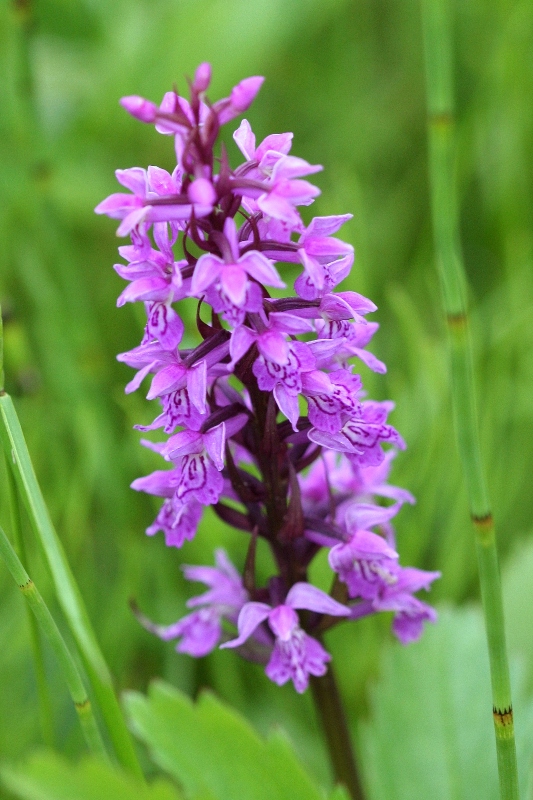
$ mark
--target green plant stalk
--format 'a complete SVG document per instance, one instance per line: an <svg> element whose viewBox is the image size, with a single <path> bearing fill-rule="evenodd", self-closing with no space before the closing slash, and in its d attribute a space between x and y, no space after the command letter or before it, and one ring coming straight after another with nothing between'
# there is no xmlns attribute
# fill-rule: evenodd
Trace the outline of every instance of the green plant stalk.
<svg viewBox="0 0 533 800"><path fill-rule="evenodd" d="M12 468L18 492L24 503L34 532L41 547L53 581L57 597L81 656L103 719L108 731L119 763L139 777L143 776L132 741L114 691L111 675L100 649L76 582L69 565L60 540L54 528L46 505L36 478L15 408L10 397L0 383L0 436L7 460ZM3 338L1 314L0 310L0 357L2 354ZM3 360L0 360L0 375L3 379Z"/></svg>
<svg viewBox="0 0 533 800"><path fill-rule="evenodd" d="M435 249L450 342L452 386L455 428L474 530L490 664L494 723L501 799L519 800L511 691L505 637L502 595L495 532L482 462L476 409L474 380L465 293L465 273L461 254L455 181L455 130L452 67L452 22L449 0L422 0L427 90L430 182Z"/></svg>
<svg viewBox="0 0 533 800"><path fill-rule="evenodd" d="M343 705L333 669L330 663L327 673L321 677L310 676L310 685L315 706L318 712L325 736L335 780L346 787L352 800L364 800L364 795L353 752L350 734Z"/></svg>
<svg viewBox="0 0 533 800"><path fill-rule="evenodd" d="M47 683L43 649L40 635L36 618L28 605L26 605L32 652L38 693L40 725L44 743L49 747L54 748L54 729L52 707ZM11 467L6 458L6 467L11 517L11 526L14 543L14 549L25 569L28 563L22 530L19 504L15 481Z"/></svg>
<svg viewBox="0 0 533 800"><path fill-rule="evenodd" d="M22 593L55 654L63 674L74 705L88 746L91 751L107 758L107 754L92 709L91 705L77 667L51 614L35 585L28 575L3 530L0 527L0 554Z"/></svg>
<svg viewBox="0 0 533 800"><path fill-rule="evenodd" d="M53 526L35 474L16 412L10 396L0 389L0 434L7 458L12 460L18 491L23 500L34 531L41 546L53 580L57 597L78 647L86 670L108 730L118 760L124 767L142 778L142 772L124 718L116 697L110 672L99 646L77 585L69 565L62 545Z"/></svg>

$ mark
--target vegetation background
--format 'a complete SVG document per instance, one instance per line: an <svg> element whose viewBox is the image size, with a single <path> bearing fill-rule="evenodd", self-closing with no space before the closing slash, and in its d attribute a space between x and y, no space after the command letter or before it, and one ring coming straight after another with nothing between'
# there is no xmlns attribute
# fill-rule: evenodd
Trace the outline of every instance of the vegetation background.
<svg viewBox="0 0 533 800"><path fill-rule="evenodd" d="M178 552L143 534L157 511L152 499L129 490L130 481L156 467L155 456L140 446L132 424L151 420L157 411L140 392L127 398L122 390L132 373L114 357L139 343L143 322L136 307L114 308L122 283L111 267L117 259L114 222L93 215L94 205L116 189L114 169L153 164L173 168L172 142L130 118L117 104L122 95L139 94L157 101L176 83L182 92L199 61L213 64L211 98L218 99L243 77L260 73L268 78L247 116L259 140L271 132L294 131L294 153L325 168L316 181L323 191L312 210L316 214L354 213L342 235L356 247L356 264L346 284L379 304L374 352L389 365L387 376L362 375L370 396L396 400L393 422L407 440L409 449L398 457L391 480L415 493L418 505L403 510L396 523L402 562L443 572L430 597L442 607L469 604L468 612L444 611L444 621L408 652L392 642L387 618L337 628L328 639L374 797L404 797L397 782L390 795L375 776L381 746L389 740L399 753L407 714L420 723L415 746L408 746L413 770L432 771L449 739L442 724L451 695L435 700L438 686L457 679L457 658L475 695L479 683L469 651L479 631L475 553L454 439L444 327L433 259L428 182L422 35L419 0L2 0L0 7L0 299L4 316L6 389L13 395L41 484L119 689L143 689L157 675L192 695L207 685L265 732L275 723L287 730L308 770L325 785L330 779L310 698L271 684L260 669L225 651L196 662L142 630L128 608L132 597L149 617L167 624L182 615L190 589L181 577L181 563L211 563L214 547L223 545L239 567L244 559L242 536L207 513L197 538ZM529 697L533 689L533 446L533 103L533 5L527 0L469 0L455 3L458 164L463 249L467 269L482 438L503 563L510 645L520 695L517 729L531 718ZM41 742L34 675L24 605L0 564L0 754L16 760ZM75 716L50 655L48 671L58 749L73 757L84 749ZM28 536L30 568L58 620L62 621L42 559ZM9 528L3 463L0 467L0 524ZM228 132L226 138L234 164L240 158ZM405 797L416 797L407 777ZM486 673L481 636L479 662ZM430 715L442 721L436 734Z"/></svg>

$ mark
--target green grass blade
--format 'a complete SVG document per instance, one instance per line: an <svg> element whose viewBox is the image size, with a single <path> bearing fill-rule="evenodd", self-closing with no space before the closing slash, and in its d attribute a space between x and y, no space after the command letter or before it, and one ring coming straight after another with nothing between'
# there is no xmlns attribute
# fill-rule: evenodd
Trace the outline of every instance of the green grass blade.
<svg viewBox="0 0 533 800"><path fill-rule="evenodd" d="M42 644L36 618L28 605L27 613L33 659L38 693L40 725L44 743L50 747L54 747L54 729L52 708L48 689ZM6 458L6 470L8 485L9 501L11 513L11 524L15 551L20 559L22 564L26 569L28 562L22 532L19 501L13 472Z"/></svg>
<svg viewBox="0 0 533 800"><path fill-rule="evenodd" d="M4 392L0 397L0 434L7 458L12 460L18 490L23 500L33 528L40 543L53 580L57 596L79 650L119 761L123 766L138 775L142 775L131 738L115 694L110 673L97 641L80 593L61 543L53 526L34 472L15 408L9 395Z"/></svg>
<svg viewBox="0 0 533 800"><path fill-rule="evenodd" d="M91 705L77 667L53 618L38 590L24 568L3 530L0 527L0 554L4 560L8 569L18 586L54 652L66 682L79 719L89 749L97 754L106 756L106 751L92 709Z"/></svg>

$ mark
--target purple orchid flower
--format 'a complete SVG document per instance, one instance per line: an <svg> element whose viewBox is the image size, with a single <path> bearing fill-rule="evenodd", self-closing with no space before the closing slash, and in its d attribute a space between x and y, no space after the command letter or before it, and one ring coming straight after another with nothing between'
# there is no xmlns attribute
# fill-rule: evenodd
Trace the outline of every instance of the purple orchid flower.
<svg viewBox="0 0 533 800"><path fill-rule="evenodd" d="M321 191L306 179L323 168L291 154L292 133L271 134L258 145L249 123L244 119L233 135L245 161L232 169L226 150L214 150L220 128L248 108L264 80L258 76L243 80L223 99L212 103L207 96L211 80L211 65L202 63L190 83L190 100L170 90L159 105L135 95L122 99L126 111L173 139L177 164L171 173L154 166L117 171L117 179L130 192L112 194L95 211L119 220L118 235L130 235L132 244L118 249L125 262L114 267L127 284L117 303L143 302L147 320L141 344L118 357L138 372L125 389L132 393L148 375L152 376L147 398L159 400L163 410L150 425L135 427L146 432L163 428L167 441L145 444L173 465L134 481L132 487L164 499L147 535L163 531L167 545L180 547L195 536L206 504L226 523L266 543L274 553L277 572L264 587L256 585L253 543L246 558L246 586L219 550L215 567L187 567L185 576L205 582L210 590L188 603L191 613L168 628L146 624L159 636L178 639L178 650L200 656L210 652L224 637L222 622L237 624L238 636L223 646L238 647L241 655L266 663L266 675L280 685L292 680L297 692L305 691L310 677L323 675L331 657L313 634L326 614L328 627L344 618L384 612L394 613L393 630L402 643L417 639L425 621L435 621L435 611L414 596L438 575L400 566L392 520L404 502L415 502L409 492L387 483L392 459L405 442L387 420L394 404L367 400L355 358L379 375L387 367L366 349L379 325L365 318L377 308L371 300L353 291L334 291L354 264L354 246L334 236L351 215L318 216L304 224L298 208L311 204ZM350 609L306 582L311 563L323 546L329 549L329 565L348 589ZM196 298L196 342L184 328L182 306ZM278 295L285 287L285 265L304 267L294 284L295 294ZM395 501L386 509L376 504L379 497Z"/></svg>
<svg viewBox="0 0 533 800"><path fill-rule="evenodd" d="M188 430L182 431L171 437L161 451L166 459L173 461L177 469L176 495L178 499L193 498L206 506L217 502L223 489L223 479L220 473L224 466L224 450L226 438L226 426L224 422L205 433Z"/></svg>
<svg viewBox="0 0 533 800"><path fill-rule="evenodd" d="M340 432L347 414L353 415L362 413L359 398L362 387L360 376L354 375L349 371L343 369L329 374L319 370L313 370L302 374L302 392L308 403L308 416L311 423L318 430L336 434Z"/></svg>
<svg viewBox="0 0 533 800"><path fill-rule="evenodd" d="M153 495L166 498L154 521L146 530L147 535L152 536L161 530L164 534L167 546L182 547L185 541L191 541L196 534L203 511L203 505L193 497L184 501L177 496L176 492L180 477L180 471L176 469L163 471L159 470L147 476L139 478L132 482L131 487L137 491L143 491Z"/></svg>
<svg viewBox="0 0 533 800"><path fill-rule="evenodd" d="M273 134L266 137L256 149L256 138L248 121L243 119L238 129L234 132L233 137L237 145L248 162L258 162L254 165L247 164L245 174L258 178L269 177L276 162L283 155L287 155L291 150L293 133ZM252 173L250 166L257 171Z"/></svg>
<svg viewBox="0 0 533 800"><path fill-rule="evenodd" d="M407 645L419 639L423 631L424 622L436 623L437 619L437 612L432 607L412 595L422 588L429 592L431 582L440 577L441 573L424 571L413 568L404 568L398 567L395 581L381 587L381 591L374 598L362 602L353 607L352 614L352 619L358 619L373 613L388 611L395 612L392 627L394 633L402 644Z"/></svg>
<svg viewBox="0 0 533 800"><path fill-rule="evenodd" d="M326 284L326 275L331 279L331 268L336 262L345 259L353 259L354 247L330 235L336 233L345 222L352 218L351 214L326 217L315 217L303 231L298 240L297 247L294 253L289 252L285 254L285 261L300 262L304 267L305 272L300 280L313 287L317 297L322 293ZM313 289L308 290L313 294Z"/></svg>
<svg viewBox="0 0 533 800"><path fill-rule="evenodd" d="M400 505L396 505L386 508L364 504L353 504L344 517L349 537L347 541L335 545L330 551L328 559L331 567L347 585L350 597L361 597L365 599L371 599L377 596L383 587L394 584L397 579L396 574L399 555L386 541L387 540L367 529L387 522L397 514Z"/></svg>
<svg viewBox="0 0 533 800"><path fill-rule="evenodd" d="M215 551L215 567L184 566L184 575L189 580L205 583L210 588L202 595L187 600L187 606L196 610L169 626L157 625L140 616L141 624L164 641L179 639L176 650L197 657L205 656L217 646L223 635L222 623L224 619L235 622L239 611L247 601L247 593L243 586L241 577L222 548Z"/></svg>
<svg viewBox="0 0 533 800"><path fill-rule="evenodd" d="M198 261L192 279L191 290L192 296L198 296L207 290L209 302L217 313L221 313L226 320L235 327L243 323L246 312L259 312L262 308L262 294L258 284L263 284L283 288L285 285L271 262L259 252L250 251L240 257L236 227L233 219L228 218L224 226L224 234L227 245L226 260L210 254L202 255Z"/></svg>
<svg viewBox="0 0 533 800"><path fill-rule="evenodd" d="M238 637L221 645L221 648L237 647L245 642L266 619L270 628L275 637L274 647L265 671L268 677L280 686L292 679L295 689L300 693L304 692L308 685L309 675L322 676L326 671L326 664L332 659L317 640L310 636L301 628L295 609L305 609L323 614L348 617L351 610L334 600L316 587L306 583L296 583L290 590L283 604L272 607L266 603L250 602L243 605L238 618Z"/></svg>
<svg viewBox="0 0 533 800"><path fill-rule="evenodd" d="M126 236L139 225L163 222L180 222L188 220L193 212L198 219L212 212L213 204L203 205L188 202L188 197L183 198L176 180L178 173L171 177L165 170L150 167L148 171L135 167L130 169L116 171L117 180L134 194L115 193L109 196L95 208L95 212L122 221L117 231L117 236Z"/></svg>
<svg viewBox="0 0 533 800"><path fill-rule="evenodd" d="M390 402L379 403L371 401L366 401L361 404L361 413L346 419L339 433L331 433L313 428L308 434L311 441L337 451L346 453L357 463L363 466L376 466L383 461L384 453L380 446L381 442L388 442L394 444L401 449L405 449L405 444L399 433L391 426L384 423L392 406Z"/></svg>

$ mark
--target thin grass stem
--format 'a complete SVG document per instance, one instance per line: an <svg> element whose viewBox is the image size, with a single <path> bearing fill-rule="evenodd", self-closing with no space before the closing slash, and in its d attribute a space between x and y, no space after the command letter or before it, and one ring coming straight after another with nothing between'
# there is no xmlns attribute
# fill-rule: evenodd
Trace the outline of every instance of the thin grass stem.
<svg viewBox="0 0 533 800"><path fill-rule="evenodd" d="M67 646L50 612L37 588L27 573L3 530L0 527L0 554L24 597L49 643L56 657L64 677L78 716L87 745L92 752L107 758L107 754L92 709L91 705L77 667Z"/></svg>
<svg viewBox="0 0 533 800"><path fill-rule="evenodd" d="M39 716L41 731L44 743L52 749L55 744L53 714L46 676L46 672L43 648L37 621L28 604L27 607L27 615L36 681L39 706ZM11 518L11 528L13 536L14 549L24 568L27 568L28 562L22 530L19 502L15 481L11 467L6 458L6 468Z"/></svg>
<svg viewBox="0 0 533 800"><path fill-rule="evenodd" d="M0 388L0 437L7 459L11 461L18 492L23 501L33 530L40 545L53 582L57 598L78 648L103 719L106 725L117 759L122 766L142 779L143 774L113 686L112 677L97 640L77 584L71 570L62 545L53 525L36 477L17 414L10 396L5 391L2 384ZM0 323L0 341L2 332ZM0 362L0 372L3 366Z"/></svg>
<svg viewBox="0 0 533 800"><path fill-rule="evenodd" d="M429 153L429 165L435 250L449 335L454 417L458 446L474 529L482 599L489 651L494 721L501 800L517 800L519 795L511 691L505 637L502 595L495 532L482 461L477 418L474 380L465 293L466 277L461 253L454 169L455 159L455 125L453 91L452 18L449 0L422 0L427 90Z"/></svg>

